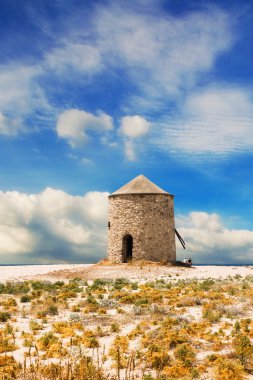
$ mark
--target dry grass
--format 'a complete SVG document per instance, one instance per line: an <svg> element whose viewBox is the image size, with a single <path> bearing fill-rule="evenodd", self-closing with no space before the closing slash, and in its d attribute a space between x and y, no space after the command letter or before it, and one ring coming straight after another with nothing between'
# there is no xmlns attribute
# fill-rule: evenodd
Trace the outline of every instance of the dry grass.
<svg viewBox="0 0 253 380"><path fill-rule="evenodd" d="M115 280L97 279L88 283L78 278L63 282L30 281L0 285L0 311L3 317L0 326L0 379L53 380L103 380L107 379L128 380L140 379L147 380L197 379L232 380L247 379L252 370L253 356L253 322L251 318L253 311L252 295L253 277L244 278L236 276L223 280L208 279L201 281L195 280L159 279L152 281L133 282L126 278L119 278Z"/></svg>
<svg viewBox="0 0 253 380"><path fill-rule="evenodd" d="M126 263L115 264L109 261L108 259L104 258L94 265L97 266L116 266L131 267L135 266L136 267L161 267L165 266L172 267L172 264L168 262L164 261L165 262L157 262L146 260L132 260Z"/></svg>

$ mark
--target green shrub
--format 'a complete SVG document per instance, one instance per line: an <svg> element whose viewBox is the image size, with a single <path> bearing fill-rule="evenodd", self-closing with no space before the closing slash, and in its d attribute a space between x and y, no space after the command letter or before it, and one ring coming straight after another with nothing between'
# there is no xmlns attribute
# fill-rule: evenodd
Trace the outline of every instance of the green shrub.
<svg viewBox="0 0 253 380"><path fill-rule="evenodd" d="M46 313L46 314L50 315L54 316L52 315L57 315L58 313L58 307L55 305L51 305L47 308Z"/></svg>
<svg viewBox="0 0 253 380"><path fill-rule="evenodd" d="M139 283L135 282L131 284L131 289L134 290L138 290L138 284Z"/></svg>
<svg viewBox="0 0 253 380"><path fill-rule="evenodd" d="M253 356L253 346L250 340L247 336L240 333L238 333L235 337L233 341L233 345L235 352L236 356L239 360L241 364L245 369L251 360L252 362Z"/></svg>
<svg viewBox="0 0 253 380"><path fill-rule="evenodd" d="M135 301L135 306L147 305L149 302L149 300L145 298L141 298Z"/></svg>
<svg viewBox="0 0 253 380"><path fill-rule="evenodd" d="M9 294L13 294L17 295L20 294L24 294L29 293L30 289L29 284L30 283L26 281L22 282L12 282L8 281L10 282L6 282L5 287L2 293Z"/></svg>
<svg viewBox="0 0 253 380"><path fill-rule="evenodd" d="M22 303L26 303L31 301L31 297L30 296L26 294L27 295L22 295L20 299L21 304Z"/></svg>
<svg viewBox="0 0 253 380"><path fill-rule="evenodd" d="M246 377L244 377L244 373L242 365L236 360L224 358L223 359L222 357L217 360L215 369L216 379L221 380L242 380Z"/></svg>
<svg viewBox="0 0 253 380"><path fill-rule="evenodd" d="M59 342L59 338L51 332L48 332L44 334L37 340L39 348L39 349L44 350L45 350L51 346L51 345Z"/></svg>
<svg viewBox="0 0 253 380"><path fill-rule="evenodd" d="M11 316L9 312L5 312L4 311L0 312L0 322L5 322L11 318Z"/></svg>
<svg viewBox="0 0 253 380"><path fill-rule="evenodd" d="M2 283L0 283L0 294L4 293L5 287L6 286Z"/></svg>
<svg viewBox="0 0 253 380"><path fill-rule="evenodd" d="M91 291L92 290L102 289L107 283L108 285L108 281L100 279L96 279L92 282L94 283L90 286Z"/></svg>
<svg viewBox="0 0 253 380"><path fill-rule="evenodd" d="M180 344L175 350L175 357L181 361L186 367L189 367L193 365L195 358L196 355L192 348L187 344Z"/></svg>
<svg viewBox="0 0 253 380"><path fill-rule="evenodd" d="M118 323L117 322L113 322L115 323L112 323L111 327L111 331L112 333L116 333L120 332L120 327Z"/></svg>
<svg viewBox="0 0 253 380"><path fill-rule="evenodd" d="M30 330L35 331L42 330L43 328L44 327L35 320L30 320L29 325Z"/></svg>
<svg viewBox="0 0 253 380"><path fill-rule="evenodd" d="M130 284L130 281L128 279L124 278L120 278L116 279L114 283L114 287L115 289L119 289L119 290L126 286Z"/></svg>
<svg viewBox="0 0 253 380"><path fill-rule="evenodd" d="M209 290L213 287L214 284L215 286L215 281L212 279L207 279L203 280L203 281L199 283L199 289L202 290L208 291Z"/></svg>
<svg viewBox="0 0 253 380"><path fill-rule="evenodd" d="M39 281L33 281L31 282L31 286L33 290L40 290L52 292L53 291L61 288L64 286L64 282L62 281L57 281L53 283L48 281L41 281L37 280Z"/></svg>

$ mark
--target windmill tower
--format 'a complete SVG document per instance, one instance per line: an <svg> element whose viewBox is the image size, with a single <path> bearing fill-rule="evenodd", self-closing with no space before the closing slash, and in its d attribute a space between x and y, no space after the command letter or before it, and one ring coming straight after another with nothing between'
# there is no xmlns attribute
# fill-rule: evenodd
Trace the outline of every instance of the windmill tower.
<svg viewBox="0 0 253 380"><path fill-rule="evenodd" d="M175 232L174 211L174 204L173 200L174 196L163 190L149 180L144 175L140 175L110 195L109 196L108 242L108 260L115 263L119 263L142 259L160 262L176 262Z"/></svg>

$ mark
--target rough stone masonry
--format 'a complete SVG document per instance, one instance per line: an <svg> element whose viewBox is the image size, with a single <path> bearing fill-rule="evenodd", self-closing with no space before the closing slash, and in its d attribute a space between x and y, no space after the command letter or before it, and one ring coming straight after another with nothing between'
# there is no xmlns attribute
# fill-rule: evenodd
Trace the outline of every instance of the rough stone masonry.
<svg viewBox="0 0 253 380"><path fill-rule="evenodd" d="M176 257L175 234L174 211L174 204L173 200L174 196L166 192L157 186L142 175L140 175L109 196L108 242L108 261L118 263L141 259L162 262L176 262Z"/></svg>

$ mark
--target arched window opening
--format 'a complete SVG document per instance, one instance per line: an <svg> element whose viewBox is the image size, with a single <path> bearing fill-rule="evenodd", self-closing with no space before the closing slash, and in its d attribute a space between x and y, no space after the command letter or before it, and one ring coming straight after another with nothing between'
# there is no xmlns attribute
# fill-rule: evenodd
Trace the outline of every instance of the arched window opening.
<svg viewBox="0 0 253 380"><path fill-rule="evenodd" d="M125 263L132 260L132 256L133 242L133 237L129 234L128 234L124 236L122 242L122 262Z"/></svg>

